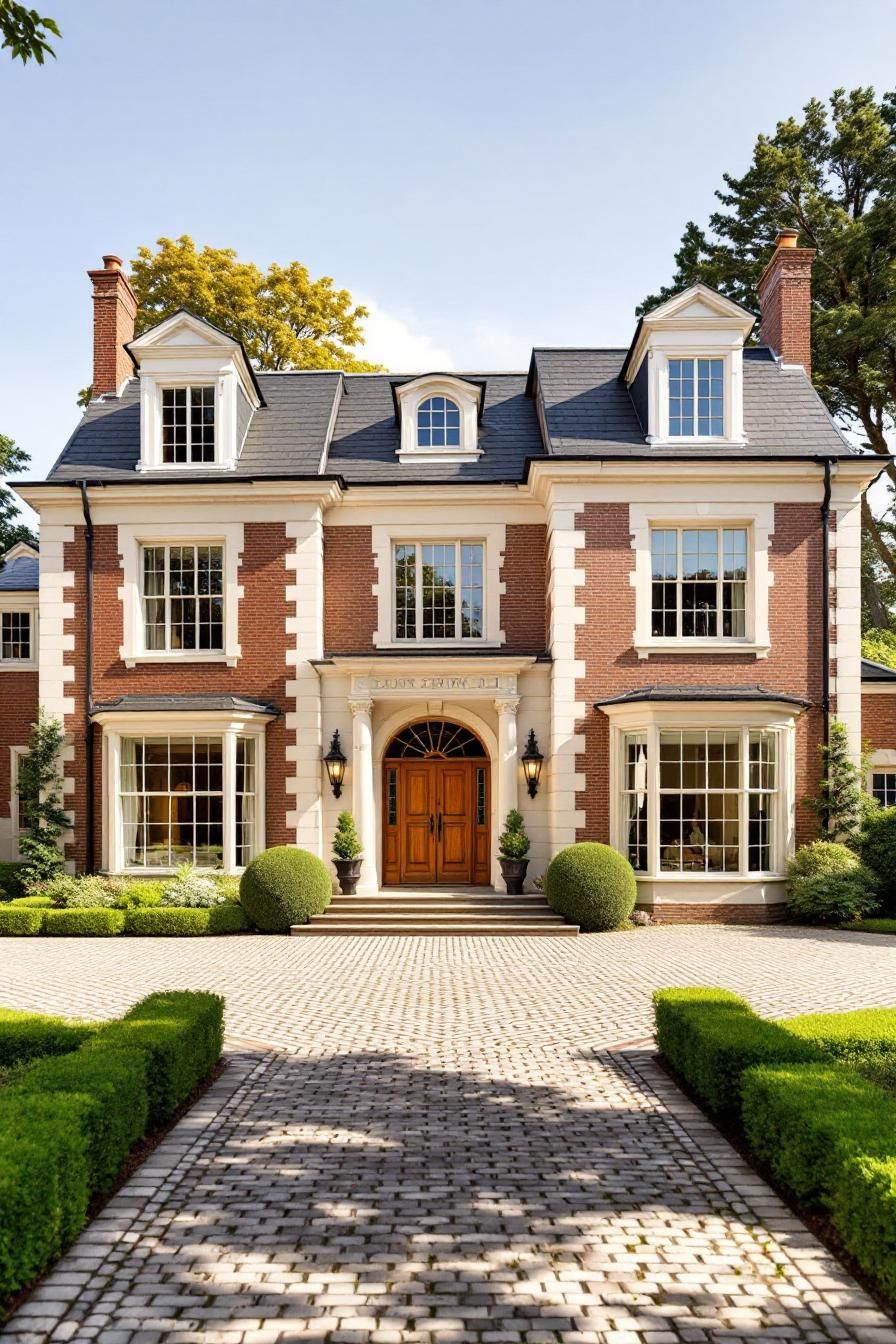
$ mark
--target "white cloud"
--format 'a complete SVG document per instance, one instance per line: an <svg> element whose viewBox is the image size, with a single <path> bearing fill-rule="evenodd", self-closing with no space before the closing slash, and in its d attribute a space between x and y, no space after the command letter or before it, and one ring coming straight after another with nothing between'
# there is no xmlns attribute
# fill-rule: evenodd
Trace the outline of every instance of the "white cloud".
<svg viewBox="0 0 896 1344"><path fill-rule="evenodd" d="M401 372L454 369L457 365L450 351L417 326L413 315L406 316L388 312L373 300L358 296L358 301L370 311L364 325L365 345L358 350L359 357L382 364L390 371Z"/></svg>

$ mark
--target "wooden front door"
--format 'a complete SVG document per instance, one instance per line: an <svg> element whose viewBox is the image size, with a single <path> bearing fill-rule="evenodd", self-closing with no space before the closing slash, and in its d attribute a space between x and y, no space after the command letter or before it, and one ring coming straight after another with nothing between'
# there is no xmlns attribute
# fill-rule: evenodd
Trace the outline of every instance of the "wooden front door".
<svg viewBox="0 0 896 1344"><path fill-rule="evenodd" d="M387 761L384 766L383 811L384 881L388 884L424 885L485 884L489 881L489 791L488 766L486 761L439 759Z"/></svg>

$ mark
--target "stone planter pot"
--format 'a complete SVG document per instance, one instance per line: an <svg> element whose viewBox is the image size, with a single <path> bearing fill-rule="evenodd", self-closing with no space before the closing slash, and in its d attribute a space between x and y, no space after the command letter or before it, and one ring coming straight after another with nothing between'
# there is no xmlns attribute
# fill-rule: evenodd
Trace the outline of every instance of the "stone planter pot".
<svg viewBox="0 0 896 1344"><path fill-rule="evenodd" d="M353 859L333 859L336 870L341 892L346 895L351 895L355 894L361 870L361 858Z"/></svg>
<svg viewBox="0 0 896 1344"><path fill-rule="evenodd" d="M516 859L500 857L499 861L506 890L509 895L522 895L529 862L529 859Z"/></svg>

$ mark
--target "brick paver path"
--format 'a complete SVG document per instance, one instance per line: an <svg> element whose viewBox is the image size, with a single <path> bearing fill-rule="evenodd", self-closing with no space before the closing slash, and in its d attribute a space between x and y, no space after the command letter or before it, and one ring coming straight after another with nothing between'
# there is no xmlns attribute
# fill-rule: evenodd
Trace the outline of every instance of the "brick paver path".
<svg viewBox="0 0 896 1344"><path fill-rule="evenodd" d="M680 1341L849 1340L896 1344L896 1328L658 1070L645 1047L615 1048L649 1033L649 991L664 983L721 983L746 993L763 1011L780 1013L896 1002L896 944L873 936L692 926L567 940L33 940L0 943L0 1003L99 1016L115 1013L151 988L215 988L227 995L230 1067L5 1327L16 1341L98 1340L105 1344L260 1344L271 1341L516 1343L675 1344Z"/></svg>

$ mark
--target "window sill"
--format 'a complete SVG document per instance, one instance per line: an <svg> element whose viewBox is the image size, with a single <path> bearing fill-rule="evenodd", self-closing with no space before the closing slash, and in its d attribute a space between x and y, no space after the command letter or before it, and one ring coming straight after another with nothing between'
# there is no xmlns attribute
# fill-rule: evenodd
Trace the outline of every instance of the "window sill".
<svg viewBox="0 0 896 1344"><path fill-rule="evenodd" d="M724 436L653 436L647 435L646 442L649 446L662 448L689 447L745 447L748 442L747 437L735 438Z"/></svg>
<svg viewBox="0 0 896 1344"><path fill-rule="evenodd" d="M39 668L36 660L6 660L0 659L0 672L17 671L35 671Z"/></svg>
<svg viewBox="0 0 896 1344"><path fill-rule="evenodd" d="M698 882L702 884L736 883L740 884L751 883L760 884L770 882L786 881L786 872L774 872L741 874L737 873L665 872L652 876L645 873L635 872L636 881L667 884Z"/></svg>
<svg viewBox="0 0 896 1344"><path fill-rule="evenodd" d="M216 472L233 471L237 464L236 458L232 461L220 462L157 463L147 463L139 462L135 468L138 473L177 473Z"/></svg>
<svg viewBox="0 0 896 1344"><path fill-rule="evenodd" d="M410 640L375 642L377 650L400 651L427 651L464 653L470 650L482 649L500 652L503 646L500 641L484 639L432 639L430 640Z"/></svg>
<svg viewBox="0 0 896 1344"><path fill-rule="evenodd" d="M237 649L236 653L216 652L199 653L174 651L168 652L162 651L129 655L122 653L122 658L126 667L131 668L138 665L171 663L180 664L223 664L229 666L237 666L241 651Z"/></svg>
<svg viewBox="0 0 896 1344"><path fill-rule="evenodd" d="M640 659L647 659L653 654L670 654L695 653L725 656L753 655L758 659L765 659L770 651L770 644L747 640L678 637L661 639L657 638L634 642L633 646Z"/></svg>
<svg viewBox="0 0 896 1344"><path fill-rule="evenodd" d="M404 463L414 461L419 461L431 464L450 464L479 459L483 454L482 449L428 449L424 448L404 449L399 448L396 452L399 462Z"/></svg>

